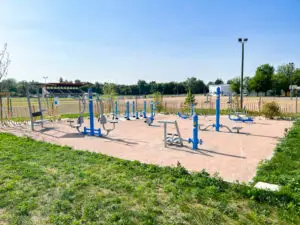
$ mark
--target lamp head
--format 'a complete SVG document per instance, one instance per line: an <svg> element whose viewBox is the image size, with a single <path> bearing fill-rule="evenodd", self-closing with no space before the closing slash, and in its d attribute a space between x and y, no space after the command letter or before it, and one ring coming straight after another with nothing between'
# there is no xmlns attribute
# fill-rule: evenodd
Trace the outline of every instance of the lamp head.
<svg viewBox="0 0 300 225"><path fill-rule="evenodd" d="M241 42L242 42L242 38L238 38L238 41Z"/></svg>

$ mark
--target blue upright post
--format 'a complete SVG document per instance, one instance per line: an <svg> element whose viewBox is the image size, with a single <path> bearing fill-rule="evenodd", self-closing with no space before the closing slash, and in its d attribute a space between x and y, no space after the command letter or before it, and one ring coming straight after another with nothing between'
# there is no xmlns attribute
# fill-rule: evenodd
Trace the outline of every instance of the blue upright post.
<svg viewBox="0 0 300 225"><path fill-rule="evenodd" d="M144 104L144 106L143 117L146 118L147 108L147 103L145 99Z"/></svg>
<svg viewBox="0 0 300 225"><path fill-rule="evenodd" d="M130 120L130 104L128 100L126 103L126 111L125 116L127 120Z"/></svg>
<svg viewBox="0 0 300 225"><path fill-rule="evenodd" d="M119 102L115 101L115 114L114 112L115 116L115 119L118 119L118 103Z"/></svg>
<svg viewBox="0 0 300 225"><path fill-rule="evenodd" d="M88 93L89 107L90 126L89 128L85 127L84 128L83 134L88 134L86 135L94 136L96 135L100 137L102 136L100 128L96 129L94 129L94 117L93 106L93 102L92 89L88 89Z"/></svg>
<svg viewBox="0 0 300 225"><path fill-rule="evenodd" d="M220 87L217 87L216 96L217 94L216 99L216 121L215 128L217 132L219 132L220 124L220 93L221 95Z"/></svg>
<svg viewBox="0 0 300 225"><path fill-rule="evenodd" d="M193 134L192 138L189 138L188 141L190 143L192 143L192 148L193 150L197 150L198 148L198 144L202 144L202 140L200 139L198 139L198 115L196 114L194 114L192 118L193 118Z"/></svg>
<svg viewBox="0 0 300 225"><path fill-rule="evenodd" d="M94 136L94 117L93 108L92 93L92 89L90 89L92 88L88 89L89 105L90 122L90 135L93 136Z"/></svg>
<svg viewBox="0 0 300 225"><path fill-rule="evenodd" d="M132 117L135 117L135 101L132 101Z"/></svg>
<svg viewBox="0 0 300 225"><path fill-rule="evenodd" d="M194 104L191 104L191 116L195 115L194 114Z"/></svg>
<svg viewBox="0 0 300 225"><path fill-rule="evenodd" d="M150 116L152 120L154 117L154 103L152 102L150 102Z"/></svg>

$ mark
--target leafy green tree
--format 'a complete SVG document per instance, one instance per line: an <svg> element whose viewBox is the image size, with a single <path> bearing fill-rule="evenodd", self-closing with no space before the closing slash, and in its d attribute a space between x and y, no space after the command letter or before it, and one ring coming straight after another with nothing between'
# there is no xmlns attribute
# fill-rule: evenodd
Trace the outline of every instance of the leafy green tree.
<svg viewBox="0 0 300 225"><path fill-rule="evenodd" d="M300 86L300 68L297 68L294 72L292 76L292 82L295 86L296 85Z"/></svg>
<svg viewBox="0 0 300 225"><path fill-rule="evenodd" d="M274 72L274 67L268 64L264 64L264 65L259 66L256 71L255 76L251 79L253 79L253 87L256 92L264 92L266 96L266 94L268 90L271 90L272 86L272 79Z"/></svg>
<svg viewBox="0 0 300 225"><path fill-rule="evenodd" d="M251 84L251 77L250 76L246 76L246 78L245 76L243 80L244 86L244 90L248 91L247 92L247 93L251 93L253 90L253 88Z"/></svg>
<svg viewBox="0 0 300 225"><path fill-rule="evenodd" d="M116 84L112 83L104 83L103 90L104 95L108 97L113 98L117 95L117 91Z"/></svg>
<svg viewBox="0 0 300 225"><path fill-rule="evenodd" d="M229 85L230 83L230 87L231 91L237 93L235 94L240 94L240 78L238 77L231 79Z"/></svg>
<svg viewBox="0 0 300 225"><path fill-rule="evenodd" d="M202 80L200 80L195 77L190 77L192 78L187 78L185 82L183 83L185 83L186 91L190 90L193 93L204 93L207 88L207 87Z"/></svg>
<svg viewBox="0 0 300 225"><path fill-rule="evenodd" d="M224 84L223 80L221 78L217 78L215 82L214 83L215 85L219 85Z"/></svg>
<svg viewBox="0 0 300 225"><path fill-rule="evenodd" d="M195 106L196 102L195 97L192 93L191 90L188 90L187 95L185 99L184 106L185 104L185 108L189 109L191 104L194 104Z"/></svg>
<svg viewBox="0 0 300 225"><path fill-rule="evenodd" d="M149 94L150 92L149 86L146 81L142 80L138 80L137 84L139 92L139 94Z"/></svg>
<svg viewBox="0 0 300 225"><path fill-rule="evenodd" d="M28 84L28 82L26 81L21 81L17 83L17 95L20 96L26 96L26 87Z"/></svg>
<svg viewBox="0 0 300 225"><path fill-rule="evenodd" d="M1 90L3 91L12 92L16 93L17 91L17 81L15 79L11 78L7 79L2 80L0 84L1 84Z"/></svg>
<svg viewBox="0 0 300 225"><path fill-rule="evenodd" d="M289 81L286 76L280 73L276 73L278 74L274 74L272 78L272 84L273 90L275 95L281 95L282 90L283 91L285 92L285 96L287 96L287 94L289 87Z"/></svg>
<svg viewBox="0 0 300 225"><path fill-rule="evenodd" d="M276 82L285 93L286 96L289 89L289 85L293 84L293 76L295 72L295 68L293 63L288 63L290 64L286 64L279 66L277 69L277 74L279 75L274 78L278 78L277 82Z"/></svg>
<svg viewBox="0 0 300 225"><path fill-rule="evenodd" d="M159 92L155 92L153 95L154 102L156 103L156 108L157 112L161 112L163 109L163 97L161 93Z"/></svg>

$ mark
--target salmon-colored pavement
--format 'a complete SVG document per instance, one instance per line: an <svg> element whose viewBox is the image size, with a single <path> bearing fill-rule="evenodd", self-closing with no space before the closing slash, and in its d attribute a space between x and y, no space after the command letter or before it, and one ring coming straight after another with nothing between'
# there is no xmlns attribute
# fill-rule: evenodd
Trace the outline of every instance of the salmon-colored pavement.
<svg viewBox="0 0 300 225"><path fill-rule="evenodd" d="M184 120L172 115L157 115L152 126L148 126L143 119L127 121L122 119L116 124L116 128L106 138L85 136L80 134L65 121L45 124L44 130L36 126L36 132L32 132L26 127L6 128L3 130L18 135L29 136L35 139L49 142L61 145L67 145L79 150L86 150L100 153L128 160L137 160L144 163L153 164L164 166L176 166L178 162L190 171L200 171L204 169L212 175L217 172L224 180L245 182L250 181L255 175L257 166L260 161L271 157L276 145L284 135L285 128L289 128L293 125L291 121L282 121L268 120L256 118L254 124L238 123L231 121L225 116L221 116L221 123L230 127L237 126L243 126L240 134L234 133L230 133L225 129L221 129L222 132L216 132L212 129L209 131L199 131L199 138L203 139L203 144L199 146L199 150L195 151L191 150L191 144L184 142L185 147L179 147L171 146L165 149L163 141L163 124L158 123L159 120L177 120L182 137L186 139L192 136L192 120ZM199 116L199 123L202 127L215 122L215 116ZM174 132L174 125L168 125L168 132ZM102 127L97 122L95 118L95 124L96 128ZM89 126L89 120L86 120L84 125ZM108 129L112 124L107 124Z"/></svg>

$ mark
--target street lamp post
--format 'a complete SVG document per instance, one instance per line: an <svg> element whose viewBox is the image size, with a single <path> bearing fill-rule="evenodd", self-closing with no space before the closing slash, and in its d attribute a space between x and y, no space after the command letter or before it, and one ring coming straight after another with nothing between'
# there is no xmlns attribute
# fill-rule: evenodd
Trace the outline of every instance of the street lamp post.
<svg viewBox="0 0 300 225"><path fill-rule="evenodd" d="M248 40L248 38L238 38L238 40L242 45L242 55L241 70L240 88L240 106L242 110L243 108L243 83L244 67L244 45Z"/></svg>
<svg viewBox="0 0 300 225"><path fill-rule="evenodd" d="M291 77L293 74L292 75L294 67L294 63L289 63L289 67L288 71L289 77L289 87L291 88L290 91L290 99L292 99L293 95L293 91L292 86Z"/></svg>

